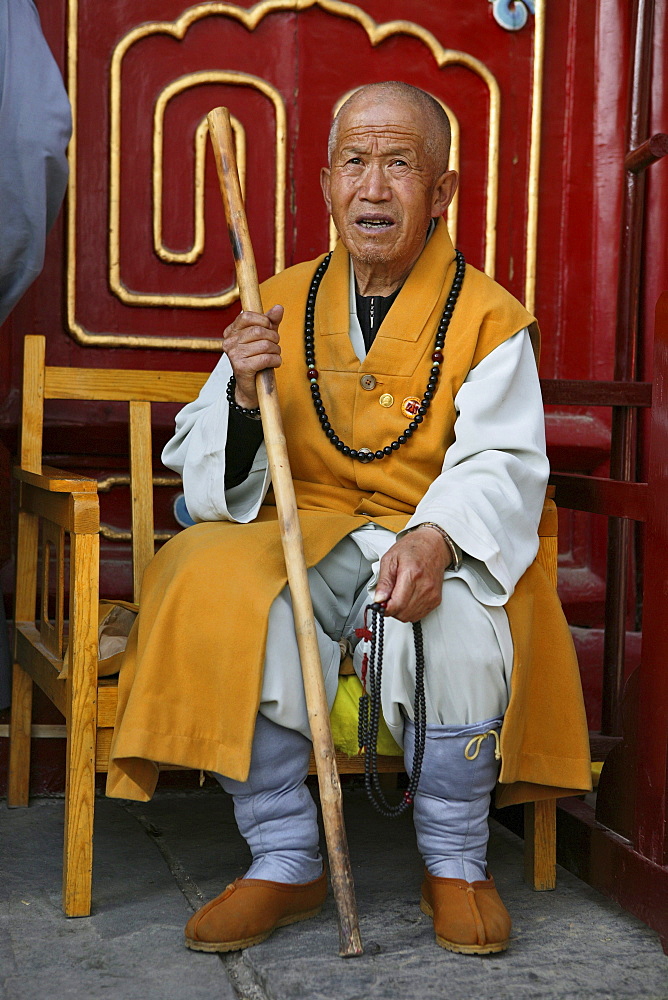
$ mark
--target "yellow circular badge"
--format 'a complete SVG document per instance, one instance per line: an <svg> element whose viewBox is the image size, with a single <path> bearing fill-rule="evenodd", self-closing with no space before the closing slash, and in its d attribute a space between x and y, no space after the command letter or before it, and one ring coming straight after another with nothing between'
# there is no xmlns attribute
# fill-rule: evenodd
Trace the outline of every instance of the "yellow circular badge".
<svg viewBox="0 0 668 1000"><path fill-rule="evenodd" d="M403 415L412 419L417 414L421 404L421 400L417 397L406 397L401 404L401 410Z"/></svg>
<svg viewBox="0 0 668 1000"><path fill-rule="evenodd" d="M394 402L394 398L390 393L385 393L380 396L379 401L380 405L384 407L388 408L392 406Z"/></svg>

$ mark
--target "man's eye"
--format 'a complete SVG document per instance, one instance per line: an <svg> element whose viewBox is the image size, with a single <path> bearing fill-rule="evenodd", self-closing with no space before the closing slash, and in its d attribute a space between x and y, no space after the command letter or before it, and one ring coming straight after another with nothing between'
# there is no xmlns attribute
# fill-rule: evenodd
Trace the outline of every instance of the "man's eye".
<svg viewBox="0 0 668 1000"><path fill-rule="evenodd" d="M402 166L407 166L407 161L406 161L402 159L396 159L393 161L393 165L404 167Z"/></svg>
<svg viewBox="0 0 668 1000"><path fill-rule="evenodd" d="M347 162L347 163L355 165L359 165L363 163L360 157L351 157Z"/></svg>

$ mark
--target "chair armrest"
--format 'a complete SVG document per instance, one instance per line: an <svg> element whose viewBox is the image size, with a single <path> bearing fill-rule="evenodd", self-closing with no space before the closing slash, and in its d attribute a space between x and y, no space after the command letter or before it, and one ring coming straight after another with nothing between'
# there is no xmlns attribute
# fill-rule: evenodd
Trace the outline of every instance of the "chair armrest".
<svg viewBox="0 0 668 1000"><path fill-rule="evenodd" d="M62 493L81 493L86 492L97 493L97 479L81 476L75 473L46 466L42 466L42 473L31 472L20 467L14 467L14 477L21 481L49 492Z"/></svg>
<svg viewBox="0 0 668 1000"><path fill-rule="evenodd" d="M60 526L66 531L76 534L98 534L100 528L99 505L99 496L96 490L81 490L78 484L87 480L69 480L74 485L67 491L50 491L46 486L42 486L43 479L48 483L48 477L43 477L36 474L28 473L35 481L21 481L19 504L20 514L26 514L44 518Z"/></svg>

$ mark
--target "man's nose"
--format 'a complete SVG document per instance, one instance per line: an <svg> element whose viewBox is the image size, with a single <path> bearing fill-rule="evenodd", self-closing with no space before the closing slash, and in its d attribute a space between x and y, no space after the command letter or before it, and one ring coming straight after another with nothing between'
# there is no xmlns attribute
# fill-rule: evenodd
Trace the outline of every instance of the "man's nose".
<svg viewBox="0 0 668 1000"><path fill-rule="evenodd" d="M365 172L359 194L362 199L374 202L380 202L390 200L392 195L382 165L377 163L371 163Z"/></svg>

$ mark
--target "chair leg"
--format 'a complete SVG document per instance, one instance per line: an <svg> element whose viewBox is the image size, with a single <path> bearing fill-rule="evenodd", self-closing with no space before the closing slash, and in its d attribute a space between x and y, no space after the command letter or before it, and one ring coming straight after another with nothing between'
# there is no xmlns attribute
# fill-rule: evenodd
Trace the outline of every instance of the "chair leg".
<svg viewBox="0 0 668 1000"><path fill-rule="evenodd" d="M63 850L63 895L62 904L65 915L69 917L89 916L91 911L93 836L95 789L94 751L91 758L88 748L83 749L74 732L70 732L67 744L64 841Z"/></svg>
<svg viewBox="0 0 668 1000"><path fill-rule="evenodd" d="M524 867L525 881L537 891L551 890L556 887L556 799L547 799L539 801L526 803L524 811Z"/></svg>
<svg viewBox="0 0 668 1000"><path fill-rule="evenodd" d="M67 732L64 845L63 864L63 908L67 917L90 915L91 904L97 709L97 608L92 606L91 594L97 594L98 552L99 540L97 535L72 534L70 556L71 577L70 586L71 660L67 686Z"/></svg>
<svg viewBox="0 0 668 1000"><path fill-rule="evenodd" d="M9 769L7 802L9 807L22 807L28 805L29 793L33 680L16 662L13 667L12 700L10 728Z"/></svg>

